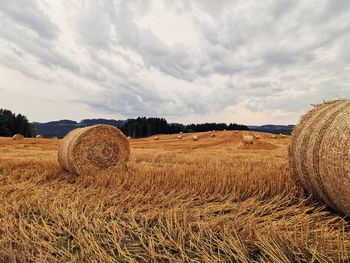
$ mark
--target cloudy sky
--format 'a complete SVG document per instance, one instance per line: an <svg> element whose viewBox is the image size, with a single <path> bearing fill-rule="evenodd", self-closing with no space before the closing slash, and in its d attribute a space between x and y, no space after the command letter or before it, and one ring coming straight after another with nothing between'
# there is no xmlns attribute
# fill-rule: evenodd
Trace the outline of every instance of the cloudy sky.
<svg viewBox="0 0 350 263"><path fill-rule="evenodd" d="M0 107L23 113L32 121L93 118L99 117L121 119L139 116L162 116L173 122L237 122L247 124L264 124L269 123L284 124L295 123L301 114L310 108L312 104L332 99L350 97L350 0L280 0L252 1L200 0L160 0L148 1L140 0L102 1L0 0Z"/></svg>

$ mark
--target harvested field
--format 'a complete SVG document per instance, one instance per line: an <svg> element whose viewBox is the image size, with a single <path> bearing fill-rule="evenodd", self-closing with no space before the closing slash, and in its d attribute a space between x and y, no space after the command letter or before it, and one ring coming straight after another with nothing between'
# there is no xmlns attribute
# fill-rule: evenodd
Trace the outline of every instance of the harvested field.
<svg viewBox="0 0 350 263"><path fill-rule="evenodd" d="M289 138L272 138L270 134L259 133L260 139L251 145L243 145L242 132L220 131L212 138L211 132L191 134L183 133L181 141L174 135L159 135L159 141L152 137L144 139L129 139L131 154L127 170L121 170L118 174L101 176L79 176L63 171L57 160L57 150L60 140L47 140L25 139L16 141L11 138L0 138L0 247L0 262L217 262L346 262L350 260L350 235L349 224L344 218L305 195L302 189L295 185L290 175L287 153ZM193 135L198 136L199 141L193 141Z"/></svg>

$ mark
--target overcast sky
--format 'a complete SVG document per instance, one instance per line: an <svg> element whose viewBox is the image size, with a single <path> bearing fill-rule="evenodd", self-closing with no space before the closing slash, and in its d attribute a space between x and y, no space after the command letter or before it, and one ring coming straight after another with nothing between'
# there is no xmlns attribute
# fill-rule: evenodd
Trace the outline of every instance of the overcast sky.
<svg viewBox="0 0 350 263"><path fill-rule="evenodd" d="M145 0L103 1L0 0L0 107L24 114L32 121L93 118L99 117L121 119L140 116L161 116L172 122L235 122L247 124L293 124L312 104L332 99L350 97L350 0L332 0L234 1L216 0L180 1Z"/></svg>

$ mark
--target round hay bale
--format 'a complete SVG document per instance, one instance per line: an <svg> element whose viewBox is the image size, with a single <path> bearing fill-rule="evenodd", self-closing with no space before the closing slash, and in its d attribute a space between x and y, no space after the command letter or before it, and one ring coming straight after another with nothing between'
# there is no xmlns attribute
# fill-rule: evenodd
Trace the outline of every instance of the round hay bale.
<svg viewBox="0 0 350 263"><path fill-rule="evenodd" d="M126 138L129 140L132 138L129 136Z"/></svg>
<svg viewBox="0 0 350 263"><path fill-rule="evenodd" d="M255 135L255 139L260 139L261 138L260 135Z"/></svg>
<svg viewBox="0 0 350 263"><path fill-rule="evenodd" d="M194 135L192 137L193 141L198 141L198 136Z"/></svg>
<svg viewBox="0 0 350 263"><path fill-rule="evenodd" d="M254 138L252 135L245 135L244 134L243 139L244 144L253 144Z"/></svg>
<svg viewBox="0 0 350 263"><path fill-rule="evenodd" d="M159 140L159 136L155 136L154 139L155 140Z"/></svg>
<svg viewBox="0 0 350 263"><path fill-rule="evenodd" d="M305 189L307 193L312 195L317 199L324 202L329 206L350 216L350 135L350 100L335 100L319 105L302 117L297 126L295 126L291 139L291 143L289 147L289 160L292 176L295 181Z"/></svg>
<svg viewBox="0 0 350 263"><path fill-rule="evenodd" d="M213 132L211 135L211 137L215 137L216 136Z"/></svg>
<svg viewBox="0 0 350 263"><path fill-rule="evenodd" d="M59 137L56 136L52 137L52 139L59 139L57 138Z"/></svg>
<svg viewBox="0 0 350 263"><path fill-rule="evenodd" d="M176 137L178 138L176 139L182 139L182 136L180 135Z"/></svg>
<svg viewBox="0 0 350 263"><path fill-rule="evenodd" d="M97 125L89 127L76 129L70 132L60 143L58 154L58 160L64 169L73 173L80 175L90 175L102 172L110 174L115 172L128 161L130 153L130 149L128 141L124 134L118 128L108 125Z"/></svg>
<svg viewBox="0 0 350 263"><path fill-rule="evenodd" d="M181 134L183 134L182 130L180 133Z"/></svg>
<svg viewBox="0 0 350 263"><path fill-rule="evenodd" d="M24 139L24 136L21 134L16 134L12 137L14 141L15 140L20 140Z"/></svg>
<svg viewBox="0 0 350 263"><path fill-rule="evenodd" d="M42 135L36 135L35 139L36 138L44 138L44 136Z"/></svg>

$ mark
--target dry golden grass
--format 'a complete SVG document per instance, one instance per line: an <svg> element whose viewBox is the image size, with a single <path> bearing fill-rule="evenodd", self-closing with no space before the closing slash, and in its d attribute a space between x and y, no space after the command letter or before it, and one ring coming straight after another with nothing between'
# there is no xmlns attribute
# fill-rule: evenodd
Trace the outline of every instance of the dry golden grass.
<svg viewBox="0 0 350 263"><path fill-rule="evenodd" d="M162 135L157 142L153 138L141 139L131 139L131 159L127 169L114 176L75 176L62 170L57 161L57 148L60 140L45 140L25 139L21 141L0 138L0 262L226 262L346 262L350 260L350 235L349 224L342 217L331 212L318 203L304 196L303 191L293 184L288 168L287 151L288 139L274 139L266 134L258 134L261 138L252 145L243 145L241 133L227 132L217 132L213 139L210 133L198 133L199 141L192 141L193 134L182 134L182 141L171 135Z"/></svg>

